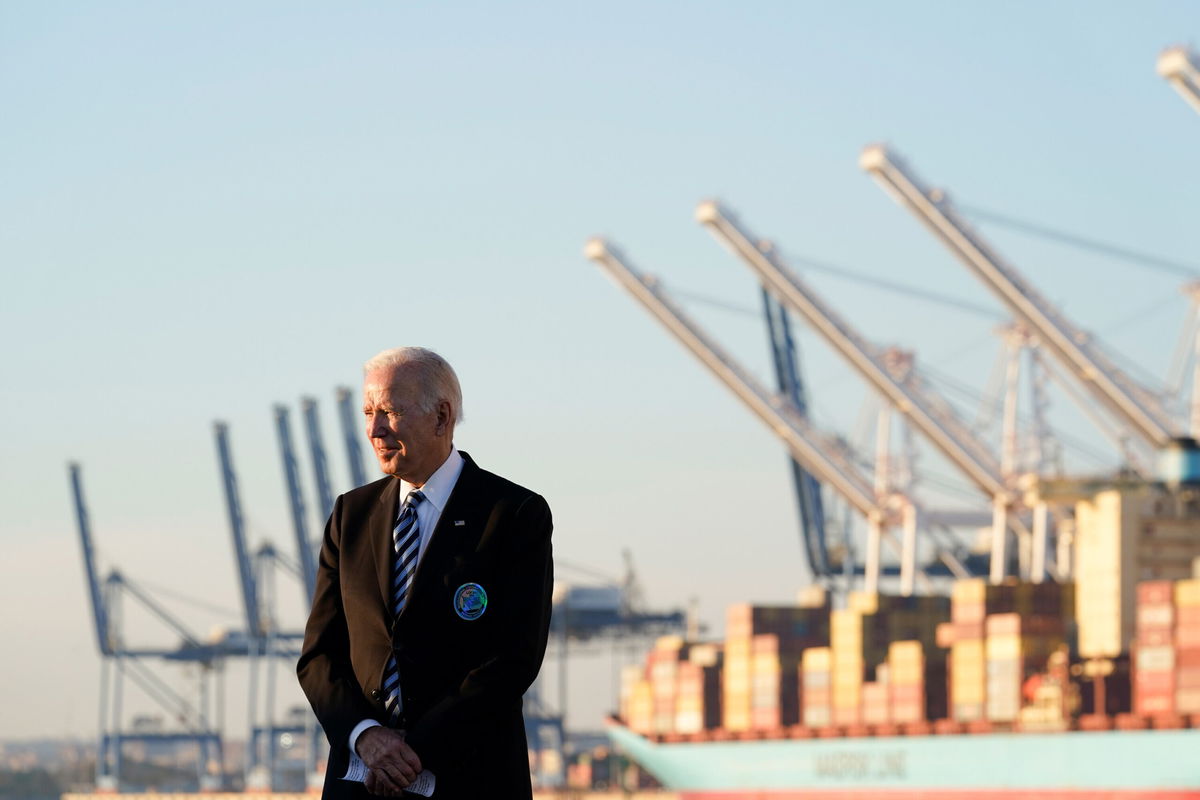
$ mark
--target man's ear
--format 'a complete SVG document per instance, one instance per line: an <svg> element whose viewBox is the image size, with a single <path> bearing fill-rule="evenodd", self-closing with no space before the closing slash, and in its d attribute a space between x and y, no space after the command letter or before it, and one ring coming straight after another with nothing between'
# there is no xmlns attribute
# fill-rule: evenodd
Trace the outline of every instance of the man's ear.
<svg viewBox="0 0 1200 800"><path fill-rule="evenodd" d="M453 420L453 411L450 404L445 400L439 400L436 409L436 433L440 435L444 434L451 428Z"/></svg>

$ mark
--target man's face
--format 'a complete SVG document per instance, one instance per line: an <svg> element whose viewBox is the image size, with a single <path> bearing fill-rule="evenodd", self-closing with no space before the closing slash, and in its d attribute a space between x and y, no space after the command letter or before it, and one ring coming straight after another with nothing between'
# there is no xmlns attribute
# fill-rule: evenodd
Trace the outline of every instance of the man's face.
<svg viewBox="0 0 1200 800"><path fill-rule="evenodd" d="M433 411L421 411L418 399L421 395L420 370L405 366L371 371L364 379L364 411L366 431L383 472L422 485L450 454L452 430L449 405L441 401Z"/></svg>

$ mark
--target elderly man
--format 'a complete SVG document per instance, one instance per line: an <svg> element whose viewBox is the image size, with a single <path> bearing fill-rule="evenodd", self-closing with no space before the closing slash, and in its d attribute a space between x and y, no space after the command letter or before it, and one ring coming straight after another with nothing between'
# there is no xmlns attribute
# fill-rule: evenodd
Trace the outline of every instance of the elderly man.
<svg viewBox="0 0 1200 800"><path fill-rule="evenodd" d="M552 591L551 512L542 496L482 469L454 447L453 432L462 415L461 389L452 367L433 351L410 347L384 351L365 364L364 407L367 434L386 477L339 496L325 530L312 608L298 665L298 678L331 744L323 798L399 796L409 788L439 798L530 798L531 792L527 748L521 711L522 696L539 671L547 640Z"/></svg>

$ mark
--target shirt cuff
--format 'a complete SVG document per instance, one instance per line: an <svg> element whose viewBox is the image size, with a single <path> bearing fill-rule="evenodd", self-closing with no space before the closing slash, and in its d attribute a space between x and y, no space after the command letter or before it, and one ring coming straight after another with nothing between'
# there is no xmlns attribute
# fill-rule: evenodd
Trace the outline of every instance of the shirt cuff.
<svg viewBox="0 0 1200 800"><path fill-rule="evenodd" d="M357 756L356 744L359 737L364 731L371 727L380 726L382 724L373 719L364 719L353 729L349 737L349 746L351 754Z"/></svg>

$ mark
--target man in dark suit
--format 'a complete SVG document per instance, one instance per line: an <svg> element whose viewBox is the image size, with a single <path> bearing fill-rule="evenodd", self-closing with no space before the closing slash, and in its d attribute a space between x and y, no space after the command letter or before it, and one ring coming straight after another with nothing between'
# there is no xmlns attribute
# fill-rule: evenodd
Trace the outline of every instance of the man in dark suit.
<svg viewBox="0 0 1200 800"><path fill-rule="evenodd" d="M541 496L484 470L453 446L454 426L461 418L461 393L455 372L440 356L422 348L401 348L383 352L365 364L364 404L367 432L386 478L339 496L325 530L314 598L297 669L300 682L331 744L323 798L398 796L433 776L434 798L531 798L529 763L521 707L523 693L536 677L545 651L550 618L552 577L550 510ZM356 768L362 782L343 779Z"/></svg>

